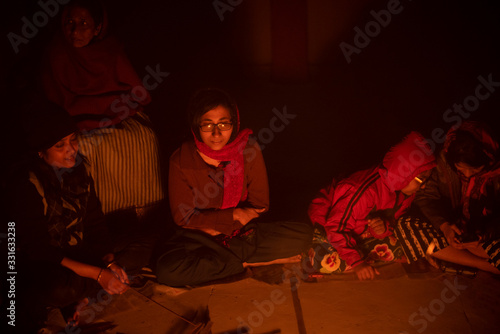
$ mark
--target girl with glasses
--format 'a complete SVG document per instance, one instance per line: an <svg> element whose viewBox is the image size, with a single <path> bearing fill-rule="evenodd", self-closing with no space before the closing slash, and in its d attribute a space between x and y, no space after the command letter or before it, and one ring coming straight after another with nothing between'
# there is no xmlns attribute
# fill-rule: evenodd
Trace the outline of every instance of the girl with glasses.
<svg viewBox="0 0 500 334"><path fill-rule="evenodd" d="M269 192L266 168L259 144L251 137L252 131L248 129L240 130L239 112L233 99L225 92L219 89L207 88L195 93L188 106L188 114L193 140L184 143L171 155L169 171L169 197L171 210L175 224L179 227L171 238L164 243L162 252L157 261L157 276L160 283L173 286L192 285L232 275L243 271L245 267L274 263L298 261L299 255L307 246L311 237L310 226L305 223L283 222L264 222L262 216L269 208Z"/></svg>

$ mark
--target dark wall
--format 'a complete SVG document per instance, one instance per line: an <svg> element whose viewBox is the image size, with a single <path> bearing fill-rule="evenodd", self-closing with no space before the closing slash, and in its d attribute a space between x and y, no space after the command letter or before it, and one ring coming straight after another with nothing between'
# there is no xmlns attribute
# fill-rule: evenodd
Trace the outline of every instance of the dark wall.
<svg viewBox="0 0 500 334"><path fill-rule="evenodd" d="M251 0L233 1L233 10L224 11L222 21L214 7L214 1L177 0L173 1L129 1L107 0L112 30L124 43L128 54L139 75L144 77L146 66L159 67L170 74L152 93L153 102L146 111L151 115L160 139L165 163L169 155L188 135L184 120L184 110L190 94L200 86L213 85L227 89L235 96L242 114L242 122L267 141L264 153L270 174L272 205L282 212L291 205L298 204L293 212L303 212L309 198L325 182L333 176L376 164L386 150L411 130L418 130L431 139L433 131L445 130L465 119L485 120L499 133L498 108L500 100L500 64L500 14L495 1L461 1L401 0L389 23L372 36L367 44L358 41L357 52L351 54L349 63L340 46L342 41L356 48L357 28L363 30L375 20L372 10L378 13L397 3L393 1L364 1L362 6L326 6L323 12L321 0L309 0L307 20L309 76L301 82L274 82L270 77L272 32L270 6L263 0L257 4ZM2 55L4 60L2 92L6 93L2 134L6 160L13 159L23 147L11 138L19 138L19 125L22 121L16 113L16 107L28 92L36 90L36 76L41 52L59 25L56 17L50 19L27 44L19 45L19 53L15 54L7 38L8 32L20 33L23 15L29 19L41 8L36 1L20 1L10 4L16 8L4 12ZM489 93L468 115L446 112L456 104L473 103L480 77L493 81L492 91L482 90L483 94ZM274 116L273 109L283 111L284 106L294 117L281 132L273 134L272 140L264 134ZM327 31L321 36L322 25L336 32Z"/></svg>

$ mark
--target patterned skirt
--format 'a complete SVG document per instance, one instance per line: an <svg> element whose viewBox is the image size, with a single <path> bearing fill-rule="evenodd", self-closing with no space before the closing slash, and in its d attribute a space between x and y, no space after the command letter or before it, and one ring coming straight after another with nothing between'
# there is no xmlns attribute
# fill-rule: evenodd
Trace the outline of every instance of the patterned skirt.
<svg viewBox="0 0 500 334"><path fill-rule="evenodd" d="M329 242L324 227L315 223L313 235L313 243L307 254L303 255L303 268L310 274L316 272L327 274L335 274L344 272L352 269L339 255L335 248ZM367 233L357 237L357 245L358 249L364 256L364 261L374 266L390 262L407 262L402 248L395 236L391 235L381 239L375 238Z"/></svg>
<svg viewBox="0 0 500 334"><path fill-rule="evenodd" d="M402 246L407 258L411 262L415 262L418 260L426 257L426 253L431 243L434 243L435 247L433 252L446 248L449 244L441 231L439 231L430 223L422 220L416 217L407 216L405 217L401 217L398 221L395 229L395 233Z"/></svg>
<svg viewBox="0 0 500 334"><path fill-rule="evenodd" d="M499 239L495 239L493 240L489 240L482 244L482 248L485 250L489 257L489 263L496 267L496 268L500 270L500 241Z"/></svg>
<svg viewBox="0 0 500 334"><path fill-rule="evenodd" d="M400 242L407 257L410 262L414 262L422 258L426 258L426 252L432 242L435 246L433 252L436 252L449 246L449 245L443 233L435 228L431 223L424 221L416 217L409 216L400 218L395 229L395 233ZM481 243L480 245L485 251L489 258L488 262L497 268L500 269L500 240L494 238Z"/></svg>
<svg viewBox="0 0 500 334"><path fill-rule="evenodd" d="M163 199L164 195L159 164L159 147L156 135L150 125L149 119L144 113L140 112L113 127L97 129L80 135L79 140L80 153L87 158L90 165L90 173L94 180L97 195L101 202L104 214L125 208L147 206Z"/></svg>

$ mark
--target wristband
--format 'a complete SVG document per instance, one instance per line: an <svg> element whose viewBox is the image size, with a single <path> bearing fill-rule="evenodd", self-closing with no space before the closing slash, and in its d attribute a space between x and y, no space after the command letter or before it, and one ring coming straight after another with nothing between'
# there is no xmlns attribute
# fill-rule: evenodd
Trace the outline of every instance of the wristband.
<svg viewBox="0 0 500 334"><path fill-rule="evenodd" d="M104 269L105 268L101 268L100 272L99 273L97 279L98 284L101 277L102 273Z"/></svg>

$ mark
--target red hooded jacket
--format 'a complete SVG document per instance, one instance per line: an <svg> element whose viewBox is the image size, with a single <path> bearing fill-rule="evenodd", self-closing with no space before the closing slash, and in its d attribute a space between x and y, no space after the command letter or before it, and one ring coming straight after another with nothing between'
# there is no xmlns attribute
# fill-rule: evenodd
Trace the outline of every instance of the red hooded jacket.
<svg viewBox="0 0 500 334"><path fill-rule="evenodd" d="M357 250L356 236L363 234L368 228L369 215L375 211L386 210L393 210L396 219L404 213L412 202L414 195L407 196L400 192L417 175L435 166L435 158L429 146L418 132L412 132L400 143L392 148L385 156L381 165L374 168L357 172L345 179L338 182L334 180L329 186L321 190L319 194L311 203L308 211L311 221L324 226L329 240L346 263L354 267L362 262L363 255ZM392 233L387 229L386 235L376 237L384 237Z"/></svg>

